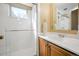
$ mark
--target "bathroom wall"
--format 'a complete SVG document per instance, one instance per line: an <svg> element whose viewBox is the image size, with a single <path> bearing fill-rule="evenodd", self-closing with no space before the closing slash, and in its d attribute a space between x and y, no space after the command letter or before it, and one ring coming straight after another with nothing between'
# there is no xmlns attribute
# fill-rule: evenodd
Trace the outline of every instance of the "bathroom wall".
<svg viewBox="0 0 79 59"><path fill-rule="evenodd" d="M55 22L56 18L56 8L54 4L52 3L41 3L39 4L38 5L38 31L42 33L51 32L55 31L55 24L56 20Z"/></svg>

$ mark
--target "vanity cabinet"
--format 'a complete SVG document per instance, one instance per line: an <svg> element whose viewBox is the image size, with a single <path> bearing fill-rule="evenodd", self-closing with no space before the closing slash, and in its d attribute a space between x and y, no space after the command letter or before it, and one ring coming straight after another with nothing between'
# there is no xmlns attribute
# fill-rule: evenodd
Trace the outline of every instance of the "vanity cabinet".
<svg viewBox="0 0 79 59"><path fill-rule="evenodd" d="M59 46L58 46L55 44L45 40L45 39L39 37L39 55L42 56L71 56L75 55L75 54Z"/></svg>

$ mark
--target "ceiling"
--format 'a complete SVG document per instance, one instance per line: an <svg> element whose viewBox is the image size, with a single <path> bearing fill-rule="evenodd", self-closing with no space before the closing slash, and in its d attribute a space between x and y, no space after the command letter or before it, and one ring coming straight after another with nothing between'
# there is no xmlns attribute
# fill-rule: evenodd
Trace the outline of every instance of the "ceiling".
<svg viewBox="0 0 79 59"><path fill-rule="evenodd" d="M66 11L69 11L74 8L78 6L78 4L76 3L55 3L57 8L60 10L65 11L64 9L66 9Z"/></svg>

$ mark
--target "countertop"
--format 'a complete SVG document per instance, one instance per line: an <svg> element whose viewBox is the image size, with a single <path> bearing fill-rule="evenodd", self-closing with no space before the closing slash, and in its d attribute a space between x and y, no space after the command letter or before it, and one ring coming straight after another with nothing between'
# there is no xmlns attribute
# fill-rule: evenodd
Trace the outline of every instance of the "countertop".
<svg viewBox="0 0 79 59"><path fill-rule="evenodd" d="M39 34L39 38L40 37L46 40L59 46L72 52L78 55L79 55L79 39L74 38L74 36L73 35L69 35L73 37L66 37L68 36L62 37L58 36L59 33L51 33L53 34L50 33L48 34Z"/></svg>

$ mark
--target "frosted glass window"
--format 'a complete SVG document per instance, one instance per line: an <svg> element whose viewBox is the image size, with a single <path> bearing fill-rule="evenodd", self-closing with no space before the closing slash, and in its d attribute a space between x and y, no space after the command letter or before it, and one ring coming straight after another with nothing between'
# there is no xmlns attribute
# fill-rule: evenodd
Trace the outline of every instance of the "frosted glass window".
<svg viewBox="0 0 79 59"><path fill-rule="evenodd" d="M29 18L28 11L28 10L23 9L15 7L11 7L11 16L15 17L20 18L28 19Z"/></svg>

